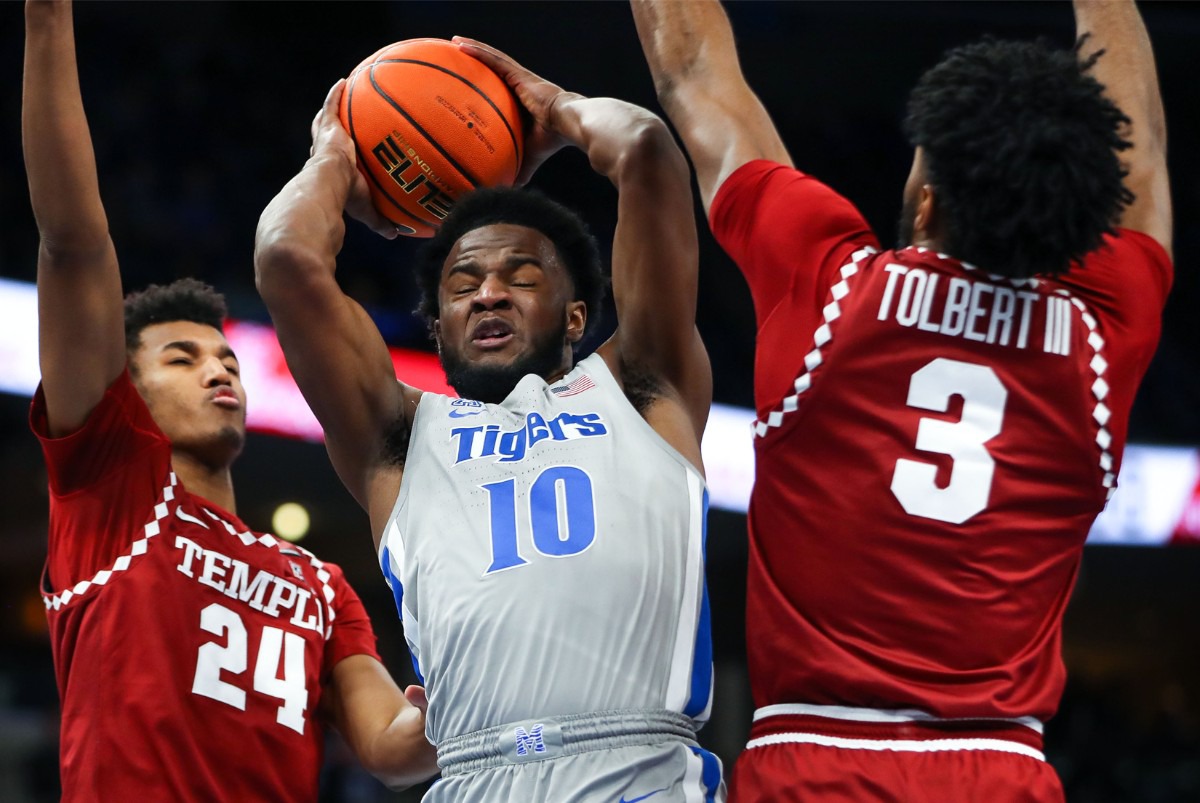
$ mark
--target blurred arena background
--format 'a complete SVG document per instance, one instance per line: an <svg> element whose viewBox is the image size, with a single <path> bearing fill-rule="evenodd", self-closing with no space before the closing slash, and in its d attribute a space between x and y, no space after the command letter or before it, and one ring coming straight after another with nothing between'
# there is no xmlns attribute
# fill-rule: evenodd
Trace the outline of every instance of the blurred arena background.
<svg viewBox="0 0 1200 803"><path fill-rule="evenodd" d="M267 315L254 289L251 255L258 212L308 156L309 123L331 83L385 43L409 37L467 35L486 40L565 88L591 95L613 95L657 109L628 8L623 2L171 2L88 2L75 8L79 61L108 213L128 289L189 274L205 279L227 294L235 318L265 324ZM1163 341L1134 407L1130 443L1167 447L1175 462L1121 480L1150 490L1120 508L1120 519L1088 548L1067 618L1064 649L1071 676L1061 710L1048 727L1047 752L1064 779L1070 801L1196 801L1200 792L1200 548L1200 495L1196 449L1200 444L1200 332L1191 317L1199 305L1200 117L1195 80L1200 4L1144 3L1142 7L1155 47L1167 112L1176 221L1176 282L1165 316ZM908 88L948 48L990 32L1002 37L1044 36L1069 46L1073 30L1069 3L735 2L730 7L745 71L778 125L796 163L853 199L885 240L890 240L911 155L898 129ZM18 388L0 396L0 800L16 803L57 800L57 698L37 581L45 551L46 490L40 452L25 423L29 397ZM312 518L304 546L343 566L374 618L384 660L404 683L411 669L393 606L374 561L366 520L330 470L323 448L311 441L254 433L235 471L240 513L254 528L272 530L272 514L282 502L302 503ZM717 666L716 708L702 739L731 765L745 739L751 711L743 663L744 516L734 507L713 511L709 526L709 572ZM26 195L19 129L23 20L20 2L0 6L0 279L32 282L38 239ZM712 354L718 403L750 407L754 328L750 297L740 277L701 224L702 253L699 325ZM369 309L392 346L430 352L411 279L404 268L416 242L388 243L353 224L339 266L344 286ZM612 239L615 193L576 153L562 153L532 183L583 213L603 245ZM416 800L420 791L395 795L355 768L347 752L331 739L323 800L350 802ZM6 314L0 320L4 343L35 343L33 321ZM247 382L251 409L271 407L274 392ZM1151 491L1182 482L1187 491L1168 503ZM8 344L0 349L0 376L14 372ZM1111 545L1112 540L1175 542L1160 546Z"/></svg>

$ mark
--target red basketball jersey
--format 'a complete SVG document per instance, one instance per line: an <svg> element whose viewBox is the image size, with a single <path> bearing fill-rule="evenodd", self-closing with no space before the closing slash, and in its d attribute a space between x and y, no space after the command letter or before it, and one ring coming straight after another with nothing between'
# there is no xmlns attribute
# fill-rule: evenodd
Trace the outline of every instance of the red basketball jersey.
<svg viewBox="0 0 1200 803"><path fill-rule="evenodd" d="M323 686L336 662L355 653L376 656L373 633L361 603L337 567L273 536L250 531L236 516L186 491L171 472L171 448L126 374L116 381L80 431L59 440L47 437L44 399L39 388L30 420L43 445L50 481L49 551L43 584L62 710L61 753L63 800L316 801L324 735L318 712Z"/></svg>
<svg viewBox="0 0 1200 803"><path fill-rule="evenodd" d="M721 187L711 207L711 229L745 275L754 298L758 323L756 370L756 483L750 505L750 567L747 623L750 667L756 704L801 703L925 711L938 717L1049 717L1057 706L1065 676L1060 656L1060 625L1088 531L1115 486L1133 396L1159 339L1161 310L1172 278L1168 256L1150 237L1124 230L1058 280L1005 280L944 255L916 248L884 252L852 204L809 176L777 164L757 160L740 168Z"/></svg>

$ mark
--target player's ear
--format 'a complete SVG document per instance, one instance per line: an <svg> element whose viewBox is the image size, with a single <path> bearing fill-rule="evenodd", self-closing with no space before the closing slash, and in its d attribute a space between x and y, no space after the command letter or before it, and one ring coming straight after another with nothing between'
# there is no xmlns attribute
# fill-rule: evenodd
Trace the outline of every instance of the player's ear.
<svg viewBox="0 0 1200 803"><path fill-rule="evenodd" d="M578 300L568 302L565 310L567 339L569 343L574 344L582 339L586 326L587 310L585 302Z"/></svg>
<svg viewBox="0 0 1200 803"><path fill-rule="evenodd" d="M935 188L930 184L923 184L919 191L918 201L913 221L914 241L918 239L917 233L923 234L925 238L934 238L939 221L937 214L937 196Z"/></svg>
<svg viewBox="0 0 1200 803"><path fill-rule="evenodd" d="M442 348L442 342L440 326L440 319L435 319L431 322L430 329L432 338L434 341L438 352L440 355Z"/></svg>

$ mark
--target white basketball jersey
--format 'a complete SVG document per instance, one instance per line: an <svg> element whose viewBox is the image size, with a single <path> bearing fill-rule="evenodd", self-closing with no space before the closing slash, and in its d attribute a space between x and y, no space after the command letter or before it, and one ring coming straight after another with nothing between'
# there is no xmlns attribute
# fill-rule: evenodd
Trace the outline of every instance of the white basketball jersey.
<svg viewBox="0 0 1200 803"><path fill-rule="evenodd" d="M536 717L624 709L666 709L706 720L712 689L711 642L703 557L707 496L701 474L648 425L630 404L600 356L592 354L552 386L534 374L525 376L503 403L498 405L425 393L415 416L400 491L381 543L380 561L402 617L406 639L428 694L427 732L433 742L503 723Z"/></svg>

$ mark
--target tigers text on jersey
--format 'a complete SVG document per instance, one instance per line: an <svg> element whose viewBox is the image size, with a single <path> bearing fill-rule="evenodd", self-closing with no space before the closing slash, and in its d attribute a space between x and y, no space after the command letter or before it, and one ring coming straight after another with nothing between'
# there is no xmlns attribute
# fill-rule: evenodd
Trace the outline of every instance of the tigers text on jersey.
<svg viewBox="0 0 1200 803"><path fill-rule="evenodd" d="M322 562L303 549L249 529L234 515L186 491L170 469L171 448L125 373L114 383L81 430L65 438L47 438L44 400L39 391L30 416L46 456L51 488L49 552L43 584L62 710L61 769L64 801L129 800L215 801L316 801L324 735L318 712L323 683L338 661L353 654L375 655L374 636L361 603L336 566Z"/></svg>
<svg viewBox="0 0 1200 803"><path fill-rule="evenodd" d="M536 717L626 709L667 709L705 720L711 696L711 651L703 561L706 493L701 475L651 428L632 407L599 355L592 355L552 386L533 374L525 377L502 404L495 405L425 393L414 421L400 492L381 544L380 560L402 616L406 638L428 690L427 730L433 743L491 726Z"/></svg>
<svg viewBox="0 0 1200 803"><path fill-rule="evenodd" d="M1145 235L1124 230L1059 279L1008 280L922 248L883 251L852 204L809 176L772 162L756 161L739 168L721 187L712 206L712 230L749 280L758 319L756 378L756 484L750 504L751 550L747 616L751 679L758 706L796 704L918 711L941 717L1047 719L1056 708L1065 678L1060 653L1061 620L1091 523L1115 488L1132 399L1157 342L1171 268L1162 247Z"/></svg>

